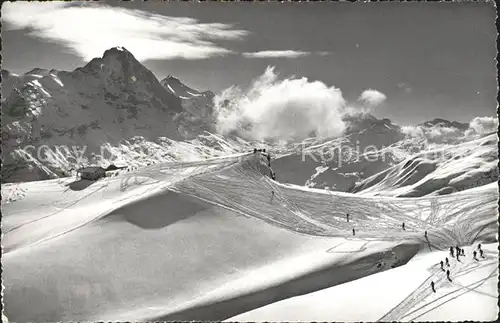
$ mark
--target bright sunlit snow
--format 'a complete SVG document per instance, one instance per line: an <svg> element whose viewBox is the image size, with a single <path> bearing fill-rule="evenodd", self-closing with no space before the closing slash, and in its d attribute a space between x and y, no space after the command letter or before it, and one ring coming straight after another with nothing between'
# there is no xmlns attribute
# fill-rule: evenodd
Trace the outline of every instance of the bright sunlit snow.
<svg viewBox="0 0 500 323"><path fill-rule="evenodd" d="M39 319L54 321L70 317L77 320L168 320L204 318L210 320L304 320L410 320L420 317L432 320L441 319L446 315L471 319L494 318L497 309L490 304L496 285L497 250L485 242L494 240L497 230L496 213L498 193L496 183L450 195L426 198L376 198L283 184L270 180L264 155L245 153L236 155L190 162L156 164L132 171L122 170L114 176L95 182L70 178L56 180L4 185L2 195L18 197L3 205L4 276L8 301L16 303L17 298L33 304L43 302L43 308L10 307L8 314L23 322ZM459 263L451 259L453 284L449 284L436 267L437 260L446 258L448 246L465 246L466 254ZM467 307L467 316L459 316L446 302L460 302L471 288L482 300L473 307ZM486 259L471 260L471 250L483 240ZM331 304L353 309L361 300L367 307L351 316ZM36 292L56 287L59 298L47 298ZM274 304L247 313L243 313L279 300L307 293L313 293ZM435 280L437 293L433 295L428 284ZM407 230L400 229L403 221ZM45 308L58 308L49 312Z"/></svg>
<svg viewBox="0 0 500 323"><path fill-rule="evenodd" d="M384 6L334 11L315 3L303 9L266 6L213 6L209 12L198 6L179 4L32 2L17 1L2 6L3 55L1 77L2 133L1 201L2 283L2 322L116 322L191 321L290 322L493 321L498 315L498 129L491 54L495 38L490 4L475 5L465 10L430 10L420 6Z"/></svg>

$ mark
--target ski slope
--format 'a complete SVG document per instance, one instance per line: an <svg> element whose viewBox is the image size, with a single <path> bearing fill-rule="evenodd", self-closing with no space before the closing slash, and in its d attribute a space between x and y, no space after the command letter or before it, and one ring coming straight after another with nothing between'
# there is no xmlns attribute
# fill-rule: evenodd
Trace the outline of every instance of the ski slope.
<svg viewBox="0 0 500 323"><path fill-rule="evenodd" d="M373 197L306 188L272 181L263 155L244 153L236 155L191 162L159 164L116 175L96 182L76 181L70 178L2 186L2 196L22 191L23 195L11 202L2 205L4 290L6 316L14 322L84 320L88 321L155 320L224 320L280 300L336 286L345 286L384 272L389 275L424 249L439 253L452 245L468 246L475 242L496 242L498 189L492 184L450 195L416 198ZM411 312L418 304L412 301L390 316L398 318ZM428 230L428 240L424 239L423 230ZM346 222L345 213L350 213L350 222ZM403 221L407 230L400 229ZM370 315L370 320L380 319Z"/></svg>
<svg viewBox="0 0 500 323"><path fill-rule="evenodd" d="M284 300L231 318L226 321L277 321L306 322L326 320L342 322L355 322L380 321L385 322L400 321L494 321L498 315L498 285L498 243L481 246L485 252L485 259L473 260L471 254L473 248L465 247L466 255L458 262L445 251L426 253L417 256L404 266L320 291ZM451 282L447 281L446 274L440 268L439 262L446 257L450 258L450 266L444 268L451 271ZM433 280L435 284L436 293L432 292L430 285Z"/></svg>

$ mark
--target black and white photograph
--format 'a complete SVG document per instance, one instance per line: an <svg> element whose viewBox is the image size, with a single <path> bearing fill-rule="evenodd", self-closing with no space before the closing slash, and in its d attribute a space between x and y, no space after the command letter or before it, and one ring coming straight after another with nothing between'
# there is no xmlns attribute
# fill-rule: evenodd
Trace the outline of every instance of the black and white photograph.
<svg viewBox="0 0 500 323"><path fill-rule="evenodd" d="M499 311L499 198L496 4L492 1L425 2L192 1L109 1L8 1L1 5L1 172L2 322L99 322L208 321L243 322L361 322L496 321Z"/></svg>

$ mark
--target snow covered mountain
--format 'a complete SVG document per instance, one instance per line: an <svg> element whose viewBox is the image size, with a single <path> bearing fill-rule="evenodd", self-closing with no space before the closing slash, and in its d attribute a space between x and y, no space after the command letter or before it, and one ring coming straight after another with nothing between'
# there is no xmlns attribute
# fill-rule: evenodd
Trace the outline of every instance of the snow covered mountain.
<svg viewBox="0 0 500 323"><path fill-rule="evenodd" d="M75 168L91 164L106 165L116 162L138 167L154 163L197 160L227 154L252 150L256 147L267 148L272 154L272 167L279 181L316 188L363 193L410 196L419 196L423 194L442 194L496 180L498 172L494 165L498 149L491 138L480 142L482 148L461 149L475 144L471 142L484 136L469 124L441 119L434 119L415 126L398 126L388 119L379 119L368 113L350 112L341 117L347 128L340 137L320 139L314 136L301 142L259 142L241 139L234 135L215 135L214 93L210 91L199 91L186 85L172 75L160 81L124 48L116 47L106 51L102 57L94 59L84 66L69 72L36 68L23 75L18 75L2 70L2 149L4 158L2 177L4 182L18 182L47 179L70 175ZM424 179L434 177L448 163L427 160L419 155L438 150L445 151L446 161L458 154L463 158L468 158L481 169L472 174L466 163L453 163L455 177L462 176L451 182L442 180L425 189L411 186ZM411 166L403 167L412 159Z"/></svg>
<svg viewBox="0 0 500 323"><path fill-rule="evenodd" d="M392 123L389 119L379 119L369 114L356 114L343 117L348 127L342 137L320 141L311 139L283 149L272 164L279 180L299 185L341 191L391 195L412 196L420 196L428 194L444 194L490 183L498 180L498 144L495 134L486 134L478 133L468 124L438 119L426 122L414 127L401 127ZM420 187L407 186L405 190L395 190L406 185L424 185ZM426 184L418 182L425 178ZM375 186L380 180L385 183ZM385 182L384 178L391 179Z"/></svg>
<svg viewBox="0 0 500 323"><path fill-rule="evenodd" d="M369 114L357 114L344 116L347 127L343 136L338 138L319 141L314 139L307 140L295 145L290 151L273 162L273 169L277 172L278 179L295 184L318 188L327 188L339 191L346 191L358 181L368 177L388 168L399 160L401 152L397 143L401 143L406 138L399 126L394 124L388 119L378 119ZM367 159L363 151L369 151L371 156L375 154L377 158Z"/></svg>
<svg viewBox="0 0 500 323"><path fill-rule="evenodd" d="M98 156L103 145L120 146L126 140L135 137L143 138L147 141L153 141L160 137L166 137L172 140L180 140L193 137L210 128L204 120L210 121L210 109L206 109L206 114L197 116L186 123L187 115L192 115L193 110L188 99L175 94L165 88L150 71L137 61L125 48L117 47L106 51L102 57L93 59L86 65L71 72L41 69L37 68L20 76L2 70L2 145L4 157L4 164L2 175L4 181L21 181L47 179L63 175L80 162L93 162L86 160L80 160L77 152L84 150ZM204 94L205 102L208 107L211 98L209 94ZM64 145L65 149L55 149ZM199 92L192 90L194 94Z"/></svg>
<svg viewBox="0 0 500 323"><path fill-rule="evenodd" d="M368 178L355 186L350 192L359 192L363 194L408 197L418 197L426 195L441 195L476 187L498 181L499 176L498 167L498 135L494 133L478 139L453 146L444 146L431 150L427 150L417 154L379 173Z"/></svg>
<svg viewBox="0 0 500 323"><path fill-rule="evenodd" d="M214 131L213 104L213 100L215 96L214 92L208 91L200 92L185 85L178 79L172 76L169 76L160 82L161 84L168 92L182 100L183 111L177 115L176 114L175 120L179 126L179 131L185 134L185 137L191 137L202 131ZM197 131L193 132L194 127Z"/></svg>
<svg viewBox="0 0 500 323"><path fill-rule="evenodd" d="M480 297L471 297L476 309L456 317L489 320L496 313L498 256L497 185L492 182L498 179L498 138L470 125L438 119L406 128L363 112L344 114L345 132L334 139L312 137L300 142L260 142L212 133L214 93L195 91L171 75L160 82L125 49L114 48L74 72L35 69L20 77L2 70L2 111L4 115L2 134L4 158L3 181L25 182L2 184L2 237L6 314L12 321L91 321L282 320L292 313L286 306L299 309L303 321L332 320L388 321L422 317L432 320L440 316L425 307L431 302L442 304L466 286L486 286ZM91 164L105 166L111 162L129 166L97 181L66 177L76 167ZM446 257L450 245L466 246L467 257L450 261L454 284L450 284L436 263ZM382 299L373 307L353 315L337 309L341 300L349 308L360 302L358 292ZM484 243L485 257L476 260L470 256L478 242ZM253 153L253 148L264 148L271 153L271 168L267 163L267 154ZM375 291L387 288L388 284L392 297L380 297ZM454 301L444 313L455 313L460 302ZM436 294L429 289L430 281L435 282ZM25 304L40 304L26 310ZM269 179L272 171L278 180ZM409 275L416 279L408 284Z"/></svg>

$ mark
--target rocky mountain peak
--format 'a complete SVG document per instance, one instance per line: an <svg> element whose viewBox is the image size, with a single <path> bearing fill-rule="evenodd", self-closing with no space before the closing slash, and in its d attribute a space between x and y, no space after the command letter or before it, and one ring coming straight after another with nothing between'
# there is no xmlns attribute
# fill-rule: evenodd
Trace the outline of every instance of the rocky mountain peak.
<svg viewBox="0 0 500 323"><path fill-rule="evenodd" d="M463 123L455 121L451 121L444 119L440 118L436 118L432 120L430 120L420 124L420 126L429 127L441 127L456 128L463 131L468 129L469 128L469 124L467 123Z"/></svg>
<svg viewBox="0 0 500 323"><path fill-rule="evenodd" d="M124 63L131 62L138 62L135 58L132 53L129 52L126 48L122 47L114 47L105 51L102 57L102 61L118 60Z"/></svg>
<svg viewBox="0 0 500 323"><path fill-rule="evenodd" d="M49 74L49 70L42 68L35 68L33 69L27 73L26 74L30 75L34 75L45 76Z"/></svg>

